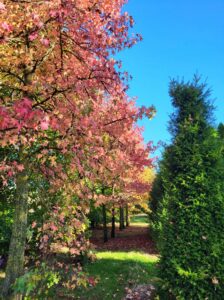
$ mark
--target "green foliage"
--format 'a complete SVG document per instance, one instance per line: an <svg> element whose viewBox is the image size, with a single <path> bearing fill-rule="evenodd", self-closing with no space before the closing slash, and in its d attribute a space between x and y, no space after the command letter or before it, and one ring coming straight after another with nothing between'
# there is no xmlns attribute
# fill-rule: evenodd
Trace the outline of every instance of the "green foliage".
<svg viewBox="0 0 224 300"><path fill-rule="evenodd" d="M14 294L18 295L22 295L25 300L55 299L57 299L67 291L73 291L78 287L82 286L86 287L87 283L86 275L82 271L80 265L75 264L69 263L66 259L66 255L64 255L64 262L61 256L61 262L58 261L56 265L52 266L51 260L45 263L42 262L41 264L33 268L28 271L22 276L17 279L13 287Z"/></svg>
<svg viewBox="0 0 224 300"><path fill-rule="evenodd" d="M91 226L91 228L95 228L96 227L100 224L102 224L102 216L101 207L95 207L93 202L92 204L91 202L90 209L90 213L88 214L88 218L90 222Z"/></svg>
<svg viewBox="0 0 224 300"><path fill-rule="evenodd" d="M172 145L166 148L160 168L160 175L162 182L162 198L156 209L156 228L159 234L159 241L158 245L161 253L160 273L164 283L163 288L171 293L178 299L223 299L224 289L224 260L223 256L224 248L224 184L223 180L224 172L223 168L222 143L216 131L211 126L209 120L211 116L212 108L208 101L209 92L196 80L192 83L180 83L173 81L170 87L170 94L176 111L171 120L170 128L173 135Z"/></svg>
<svg viewBox="0 0 224 300"><path fill-rule="evenodd" d="M11 231L13 219L13 206L11 201L13 196L13 188L14 187L11 186L7 187L2 187L0 190L0 256L3 255L7 255L8 251L11 234Z"/></svg>
<svg viewBox="0 0 224 300"><path fill-rule="evenodd" d="M224 124L222 123L220 123L218 127L218 133L220 137L220 139L224 140Z"/></svg>
<svg viewBox="0 0 224 300"><path fill-rule="evenodd" d="M29 271L22 276L17 279L13 289L16 294L20 294L23 295L24 299L28 300L39 299L46 299L55 295L55 287L59 282L61 278L60 277L59 273L49 269L43 262L39 267Z"/></svg>
<svg viewBox="0 0 224 300"><path fill-rule="evenodd" d="M153 236L155 240L160 240L158 239L159 235L159 226L158 213L159 205L162 199L163 195L163 185L161 173L161 168L162 166L160 164L160 172L157 173L152 185L152 188L150 192L149 209L150 207L149 221Z"/></svg>
<svg viewBox="0 0 224 300"><path fill-rule="evenodd" d="M3 185L2 177L0 175L0 256L3 255L7 255L8 253L9 244L11 235L11 231L13 219L13 214L14 210L13 207L14 193L15 187L13 183L14 182L10 180L9 179L7 187ZM2 162L4 158L5 155L8 155L9 160L13 160L16 158L17 154L15 150L11 147L6 147L4 148L0 148L0 162ZM1 95L1 90L0 93Z"/></svg>

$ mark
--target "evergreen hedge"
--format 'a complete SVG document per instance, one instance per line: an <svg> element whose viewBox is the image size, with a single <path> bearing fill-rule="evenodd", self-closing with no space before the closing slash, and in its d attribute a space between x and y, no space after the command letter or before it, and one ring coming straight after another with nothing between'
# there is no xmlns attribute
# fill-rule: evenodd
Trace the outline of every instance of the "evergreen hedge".
<svg viewBox="0 0 224 300"><path fill-rule="evenodd" d="M196 79L191 83L172 81L170 85L170 95L176 112L171 116L170 131L173 137L172 144L166 149L160 172L163 195L157 208L156 219L157 232L159 236L159 248L161 256L160 271L163 282L163 287L178 299L211 299L218 300L224 299L224 169L224 165L222 152L223 142L219 137L216 130L212 128L210 120L212 113L212 107L209 102L209 91L206 90L206 86Z"/></svg>

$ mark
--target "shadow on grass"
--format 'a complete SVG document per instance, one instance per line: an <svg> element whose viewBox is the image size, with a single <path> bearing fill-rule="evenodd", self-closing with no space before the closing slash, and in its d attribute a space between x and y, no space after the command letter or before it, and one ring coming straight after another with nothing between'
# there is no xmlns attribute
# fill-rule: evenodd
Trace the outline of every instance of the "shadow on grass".
<svg viewBox="0 0 224 300"><path fill-rule="evenodd" d="M156 284L157 280L157 270L156 265L158 261L158 257L157 256L135 251L126 252L116 251L103 251L96 253L97 260L91 263L87 263L84 267L84 272L87 273L88 277L95 280L95 284L86 288L82 287L78 288L76 291L66 290L61 291L59 299L64 299L69 300L69 299L92 300L121 300L126 294L125 288L132 288L137 285L153 283ZM3 278L0 277L0 283Z"/></svg>
<svg viewBox="0 0 224 300"><path fill-rule="evenodd" d="M0 270L0 287L1 285L1 284L4 280L5 276L5 272L2 270Z"/></svg>
<svg viewBox="0 0 224 300"><path fill-rule="evenodd" d="M97 255L98 260L95 262L85 266L85 271L88 273L89 277L94 277L97 281L96 285L86 288L80 288L75 292L74 299L89 300L110 300L114 299L119 300L123 298L126 293L124 288L131 288L136 285L141 284L146 284L156 280L156 264L159 260L156 256L144 254L137 252L131 252L127 253L123 252L99 252Z"/></svg>

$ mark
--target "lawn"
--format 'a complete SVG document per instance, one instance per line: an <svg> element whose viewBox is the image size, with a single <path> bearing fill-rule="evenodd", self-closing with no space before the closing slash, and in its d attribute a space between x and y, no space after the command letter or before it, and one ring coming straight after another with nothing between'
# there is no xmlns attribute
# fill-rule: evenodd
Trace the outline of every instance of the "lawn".
<svg viewBox="0 0 224 300"><path fill-rule="evenodd" d="M96 253L97 260L93 263L89 263L84 267L84 271L87 272L88 276L96 279L96 285L85 288L80 288L74 292L69 292L61 299L100 300L121 300L125 294L125 288L131 288L139 284L145 284L152 282L156 283L156 264L158 261L158 256L146 254L142 252L133 251L129 252L116 252L105 251ZM0 272L0 284L4 276L4 273Z"/></svg>
<svg viewBox="0 0 224 300"><path fill-rule="evenodd" d="M157 269L156 265L158 261L157 253L149 235L148 228L148 216L144 214L131 217L131 226L122 231L117 230L117 234L115 239L110 239L108 243L103 243L103 246L108 248L102 248L102 244L97 244L96 261L84 265L84 271L93 282L92 286L88 285L87 288L81 287L74 291L64 290L63 294L57 299L96 300L122 300L126 293L126 289L134 288L137 285L152 283L156 285L158 279L157 276ZM5 273L1 272L0 275L0 281L1 281Z"/></svg>
<svg viewBox="0 0 224 300"><path fill-rule="evenodd" d="M137 214L139 215L134 215L130 217L130 222L131 224L137 226L135 225L140 226L148 226L149 224L149 218L147 214Z"/></svg>
<svg viewBox="0 0 224 300"><path fill-rule="evenodd" d="M3 280L5 276L5 273L4 272L0 270L0 285Z"/></svg>
<svg viewBox="0 0 224 300"><path fill-rule="evenodd" d="M97 261L89 264L85 266L85 270L90 277L96 278L98 282L95 286L84 289L79 289L75 294L75 299L86 300L113 300L111 299L121 300L125 294L125 288L131 288L138 284L142 284L151 282L156 279L156 264L159 260L155 255L151 255L139 252L115 252L105 251L96 253Z"/></svg>

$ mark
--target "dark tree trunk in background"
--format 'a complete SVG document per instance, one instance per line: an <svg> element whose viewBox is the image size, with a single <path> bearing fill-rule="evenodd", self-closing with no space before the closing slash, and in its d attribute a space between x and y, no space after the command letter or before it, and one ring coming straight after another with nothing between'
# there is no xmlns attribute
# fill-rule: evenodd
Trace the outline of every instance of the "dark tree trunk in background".
<svg viewBox="0 0 224 300"><path fill-rule="evenodd" d="M95 228L95 221L93 220L92 219L90 225L92 230L93 229Z"/></svg>
<svg viewBox="0 0 224 300"><path fill-rule="evenodd" d="M130 224L129 223L129 217L128 204L126 206L126 217L125 215L126 219L126 226L127 228Z"/></svg>
<svg viewBox="0 0 224 300"><path fill-rule="evenodd" d="M120 215L120 219L119 217L120 224L119 229L122 230L125 228L124 221L124 208L120 206L119 211Z"/></svg>
<svg viewBox="0 0 224 300"><path fill-rule="evenodd" d="M122 208L120 206L119 209L119 230L122 230L122 211L121 213Z"/></svg>
<svg viewBox="0 0 224 300"><path fill-rule="evenodd" d="M27 224L28 206L28 187L27 176L25 172L17 174L16 186L15 205L15 209L13 222L12 232L9 249L9 253L8 260L6 268L6 275L2 287L2 291L3 299L6 299L6 297L11 291L11 286L15 281L19 277L23 274L24 270L24 257L26 241Z"/></svg>
<svg viewBox="0 0 224 300"><path fill-rule="evenodd" d="M107 242L108 240L108 232L107 225L106 210L106 206L104 205L102 206L103 220L103 236L104 242Z"/></svg>
<svg viewBox="0 0 224 300"><path fill-rule="evenodd" d="M111 238L115 238L115 210L116 209L112 208L112 221L111 234Z"/></svg>
<svg viewBox="0 0 224 300"><path fill-rule="evenodd" d="M122 227L124 230L126 226L125 225L125 210L123 206L122 209Z"/></svg>

